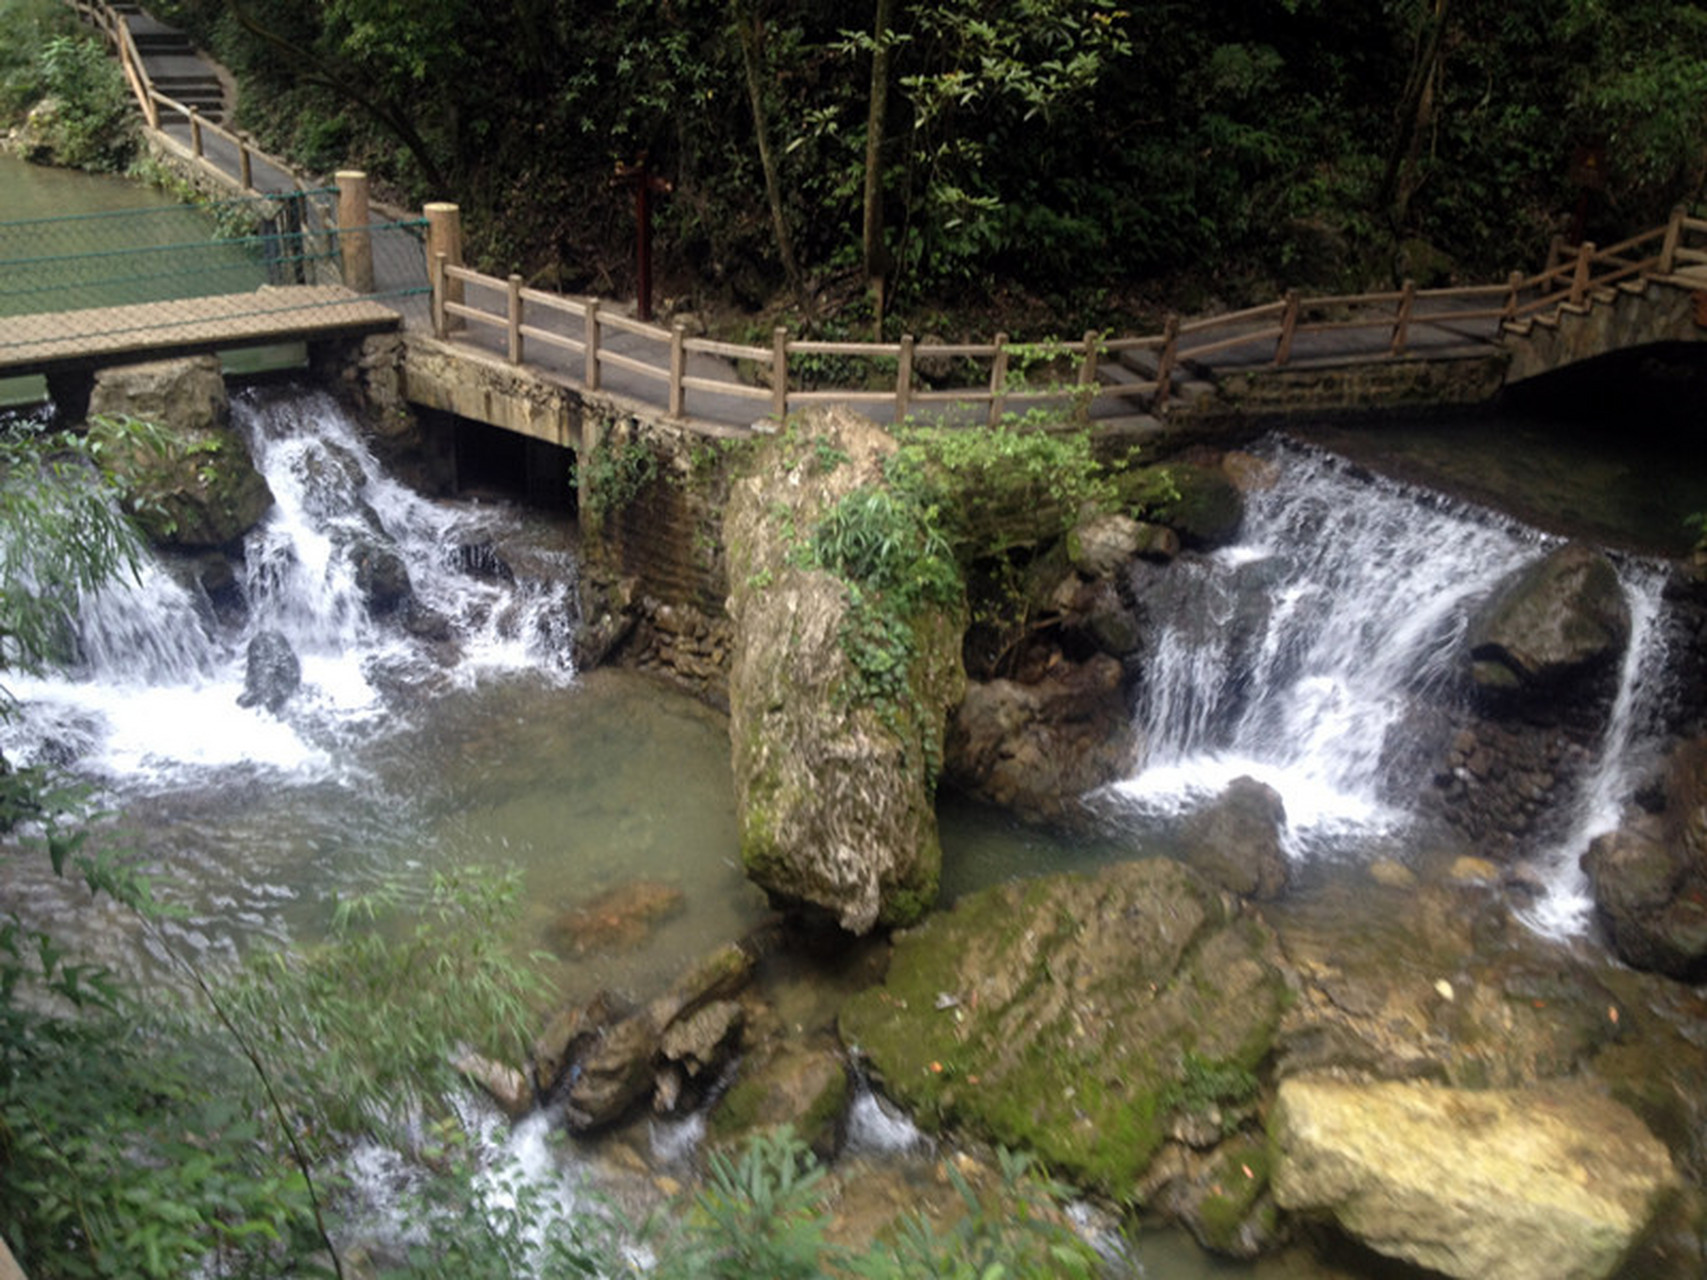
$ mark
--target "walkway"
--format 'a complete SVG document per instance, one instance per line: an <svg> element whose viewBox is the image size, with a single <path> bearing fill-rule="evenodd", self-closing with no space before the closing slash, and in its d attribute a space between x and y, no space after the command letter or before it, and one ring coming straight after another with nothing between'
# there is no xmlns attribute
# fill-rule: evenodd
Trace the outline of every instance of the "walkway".
<svg viewBox="0 0 1707 1280"><path fill-rule="evenodd" d="M398 328L397 311L337 286L287 286L246 293L47 314L0 317L0 378L25 373L53 373L68 369L291 341L366 335Z"/></svg>

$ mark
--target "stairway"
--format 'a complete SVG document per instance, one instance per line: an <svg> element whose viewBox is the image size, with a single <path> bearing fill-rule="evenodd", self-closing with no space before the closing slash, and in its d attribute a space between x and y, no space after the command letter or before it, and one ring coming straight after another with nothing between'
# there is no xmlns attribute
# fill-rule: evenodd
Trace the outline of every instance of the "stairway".
<svg viewBox="0 0 1707 1280"><path fill-rule="evenodd" d="M224 123L227 107L223 85L207 64L197 54L189 38L182 32L155 19L135 3L115 3L111 6L129 26L134 45L156 90L188 108L193 108L205 119L218 123ZM185 122L184 114L162 109L161 126Z"/></svg>

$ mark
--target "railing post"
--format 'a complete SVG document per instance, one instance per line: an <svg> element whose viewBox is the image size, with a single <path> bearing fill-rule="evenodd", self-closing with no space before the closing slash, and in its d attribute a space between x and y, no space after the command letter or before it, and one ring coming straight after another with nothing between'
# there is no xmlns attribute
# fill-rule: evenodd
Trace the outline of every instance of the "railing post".
<svg viewBox="0 0 1707 1280"><path fill-rule="evenodd" d="M149 127L154 130L158 131L160 127L160 116L159 105L152 87L148 82L144 80L146 97L145 106L145 114Z"/></svg>
<svg viewBox="0 0 1707 1280"><path fill-rule="evenodd" d="M240 178L242 187L246 192L255 190L252 174L252 160L251 153L245 141L239 140L239 151Z"/></svg>
<svg viewBox="0 0 1707 1280"><path fill-rule="evenodd" d="M432 295L432 317L433 331L436 338L443 339L447 333L446 292L447 281L446 270L448 263L447 255L441 251L432 254L430 260Z"/></svg>
<svg viewBox="0 0 1707 1280"><path fill-rule="evenodd" d="M1567 251L1567 242L1564 235L1556 233L1550 240L1546 259L1543 271L1551 271L1557 266L1562 265L1569 255Z"/></svg>
<svg viewBox="0 0 1707 1280"><path fill-rule="evenodd" d="M1280 334L1278 339L1274 361L1275 366L1283 366L1289 361L1297 324L1300 307L1297 290L1288 290L1284 296L1284 307Z"/></svg>
<svg viewBox="0 0 1707 1280"><path fill-rule="evenodd" d="M355 170L340 170L335 175L338 197L337 211L338 225L337 230L344 287L361 294L372 294L375 286L370 220L368 174ZM247 186L247 149L241 152L245 160L245 186Z"/></svg>
<svg viewBox="0 0 1707 1280"><path fill-rule="evenodd" d="M989 425L994 426L999 422L1005 410L1005 394L1009 363L1006 333L998 333L995 337L995 348L990 379L990 401L987 420Z"/></svg>
<svg viewBox="0 0 1707 1280"><path fill-rule="evenodd" d="M685 388L683 382L685 371L685 323L679 320L673 322L670 338L670 363L668 417L678 419L683 416L685 404Z"/></svg>
<svg viewBox="0 0 1707 1280"><path fill-rule="evenodd" d="M787 415L788 381L788 358L787 354L788 332L786 327L778 325L773 331L772 366L772 413L780 423Z"/></svg>
<svg viewBox="0 0 1707 1280"><path fill-rule="evenodd" d="M600 313L601 301L595 297L587 300L584 318L585 328L584 341L585 368L584 379L587 390L599 390L601 375L599 359L599 347L601 334Z"/></svg>
<svg viewBox="0 0 1707 1280"><path fill-rule="evenodd" d="M1572 306L1580 306L1587 292L1591 275L1592 261L1597 248L1593 241L1584 241L1578 248L1569 294L1568 303Z"/></svg>
<svg viewBox="0 0 1707 1280"><path fill-rule="evenodd" d="M1152 400L1151 411L1158 416L1164 413L1171 391L1172 374L1178 359L1177 349L1180 321L1177 314L1170 313L1165 319L1163 334L1164 341L1158 361L1156 390Z"/></svg>
<svg viewBox="0 0 1707 1280"><path fill-rule="evenodd" d="M194 156L198 159L203 158L202 124L198 108L192 106L188 108L192 150Z"/></svg>
<svg viewBox="0 0 1707 1280"><path fill-rule="evenodd" d="M1416 286L1414 280L1406 279L1403 283L1390 346L1390 354L1397 355L1403 351L1407 343L1409 326L1414 305Z"/></svg>
<svg viewBox="0 0 1707 1280"><path fill-rule="evenodd" d="M1525 278L1522 272L1514 270L1508 274L1507 285L1507 297L1502 311L1501 320L1502 324L1509 323L1515 318L1520 294Z"/></svg>
<svg viewBox="0 0 1707 1280"><path fill-rule="evenodd" d="M1084 355L1079 367L1077 382L1081 390L1075 409L1075 417L1081 420L1088 419L1090 405L1095 396L1094 391L1088 390L1096 385L1099 362L1100 335L1095 330L1087 330L1083 336Z"/></svg>
<svg viewBox="0 0 1707 1280"><path fill-rule="evenodd" d="M1686 211L1682 204L1673 207L1667 226L1657 267L1658 275L1669 275L1674 271L1677 251L1681 238Z"/></svg>
<svg viewBox="0 0 1707 1280"><path fill-rule="evenodd" d="M904 421L910 412L911 386L913 376L916 340L912 334L905 334L900 338L893 423L898 425Z"/></svg>
<svg viewBox="0 0 1707 1280"><path fill-rule="evenodd" d="M446 270L442 271L443 319L437 331L440 337L465 326L463 320L448 313L449 304L461 304L464 299L463 281L451 279L447 268L463 266L463 256L459 206L453 203L433 202L422 207L427 223L427 251L430 256L441 256Z"/></svg>
<svg viewBox="0 0 1707 1280"><path fill-rule="evenodd" d="M519 365L523 362L522 307L522 276L512 273L507 278L507 322L508 356L511 365Z"/></svg>

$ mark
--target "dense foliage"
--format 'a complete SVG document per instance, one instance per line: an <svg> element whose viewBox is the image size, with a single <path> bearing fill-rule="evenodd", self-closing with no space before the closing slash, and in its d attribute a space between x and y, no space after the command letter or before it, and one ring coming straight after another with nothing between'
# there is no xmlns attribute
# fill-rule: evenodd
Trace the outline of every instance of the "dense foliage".
<svg viewBox="0 0 1707 1280"><path fill-rule="evenodd" d="M57 164L99 171L123 171L135 155L136 115L121 71L92 34L79 29L69 8L49 0L0 0L0 28L7 36L0 44L0 125L19 118L38 104L44 105L25 145L33 156Z"/></svg>
<svg viewBox="0 0 1707 1280"><path fill-rule="evenodd" d="M1001 0L988 4L739 0L509 0L496 6L466 0L163 0L160 7L208 39L250 86L242 121L315 166L364 163L410 196L460 200L487 265L598 292L631 290L629 190L612 175L641 156L673 189L662 201L657 243L672 289L693 301L755 308L788 297L806 317L865 316L885 304L918 332L968 300L1026 301L1078 322L1158 300L1190 308L1255 289L1501 272L1533 259L1575 211L1603 241L1661 219L1672 202L1699 194L1707 129L1707 11L1649 0L1277 0L1208 6L1159 0ZM1587 154L1603 155L1604 186L1577 184Z"/></svg>

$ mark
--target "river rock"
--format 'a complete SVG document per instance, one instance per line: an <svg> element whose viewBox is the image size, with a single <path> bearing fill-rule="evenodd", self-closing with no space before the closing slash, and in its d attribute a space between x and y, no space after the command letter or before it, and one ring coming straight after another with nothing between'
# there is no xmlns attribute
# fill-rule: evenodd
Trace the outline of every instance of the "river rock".
<svg viewBox="0 0 1707 1280"><path fill-rule="evenodd" d="M1590 880L1600 916L1619 955L1633 966L1695 981L1707 970L1707 739L1695 739L1674 750L1666 769L1664 810L1658 815L1642 815L1593 841L1582 862Z"/></svg>
<svg viewBox="0 0 1707 1280"><path fill-rule="evenodd" d="M941 855L934 808L934 783L947 715L965 690L960 653L964 611L927 605L883 634L845 642L852 622L848 587L830 572L801 565L798 547L842 498L864 485L881 486L883 460L898 447L888 434L851 411L836 409L805 415L788 435L769 438L759 449L749 477L735 484L724 526L731 590L727 608L735 630L729 676L730 728L742 857L748 875L780 905L826 915L852 934L917 919L936 899ZM883 664L893 696L873 697L849 648Z"/></svg>
<svg viewBox="0 0 1707 1280"><path fill-rule="evenodd" d="M738 1077L718 1101L708 1120L707 1136L717 1144L734 1144L755 1130L786 1124L825 1161L832 1159L841 1144L851 1090L845 1060L832 1048L779 1040L740 1064Z"/></svg>
<svg viewBox="0 0 1707 1280"><path fill-rule="evenodd" d="M1511 575L1473 617L1467 636L1474 682L1489 692L1552 691L1584 675L1605 670L1622 653L1632 631L1629 608L1613 565L1603 554L1583 544L1570 543Z"/></svg>
<svg viewBox="0 0 1707 1280"><path fill-rule="evenodd" d="M101 462L125 488L127 508L146 535L158 545L191 549L223 547L235 543L262 518L274 500L266 482L255 469L243 438L228 427L229 405L217 360L210 356L99 370L90 399L91 432L106 443ZM161 430L152 440L121 433L102 425L101 417L131 417L154 425Z"/></svg>
<svg viewBox="0 0 1707 1280"><path fill-rule="evenodd" d="M661 922L680 913L685 908L685 895L680 886L647 878L621 882L560 912L547 927L548 942L560 953L584 954L588 952L626 950L639 946Z"/></svg>
<svg viewBox="0 0 1707 1280"><path fill-rule="evenodd" d="M996 1141L1034 1151L1064 1178L1120 1199L1132 1199L1140 1177L1182 1114L1249 1103L1288 994L1276 938L1267 926L1179 862L1151 859L1118 864L1093 875L1063 874L1014 882L967 896L948 911L898 936L886 984L853 997L842 1009L838 1027L847 1046L865 1056L888 1092L928 1128L958 1123Z"/></svg>
<svg viewBox="0 0 1707 1280"><path fill-rule="evenodd" d="M1184 835L1186 860L1215 883L1244 898L1273 899L1286 889L1290 867L1280 839L1287 820L1280 793L1251 777L1235 778L1220 796L1205 806L1187 822Z"/></svg>
<svg viewBox="0 0 1707 1280"><path fill-rule="evenodd" d="M1165 499L1152 512L1153 518L1175 530L1184 546L1196 549L1211 549L1229 544L1236 540L1243 522L1244 508L1243 493L1221 468L1187 462L1169 462L1163 470L1171 480L1176 495Z"/></svg>
<svg viewBox="0 0 1707 1280"><path fill-rule="evenodd" d="M1332 1217L1343 1230L1378 1252L1469 1280L1597 1280L1614 1272L1674 1188L1676 1177L1668 1152L1630 1111L1583 1084L1559 1082L1518 1090L1475 1091L1401 1082L1359 1084L1321 1079L1293 1079L1282 1082L1268 1128L1277 1152L1273 1192L1283 1209Z"/></svg>
<svg viewBox="0 0 1707 1280"><path fill-rule="evenodd" d="M1033 820L1056 819L1068 813L1084 793L1129 774L1138 750L1136 730L1121 693L1122 665L1110 656L1098 655L1085 663L1058 663L1033 685L1003 679L971 684L950 723L945 756L945 778L962 791Z"/></svg>
<svg viewBox="0 0 1707 1280"><path fill-rule="evenodd" d="M247 646L244 689L238 700L238 705L244 707L261 706L276 715L301 684L301 664L288 640L278 630L266 629L256 633Z"/></svg>
<svg viewBox="0 0 1707 1280"><path fill-rule="evenodd" d="M1117 573L1144 545L1143 528L1138 521L1124 515L1109 514L1095 516L1078 524L1068 532L1066 543L1068 558L1074 569L1088 579L1108 578Z"/></svg>

